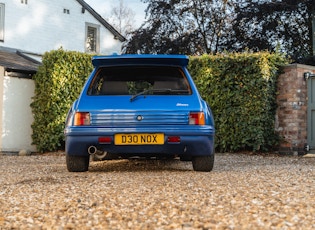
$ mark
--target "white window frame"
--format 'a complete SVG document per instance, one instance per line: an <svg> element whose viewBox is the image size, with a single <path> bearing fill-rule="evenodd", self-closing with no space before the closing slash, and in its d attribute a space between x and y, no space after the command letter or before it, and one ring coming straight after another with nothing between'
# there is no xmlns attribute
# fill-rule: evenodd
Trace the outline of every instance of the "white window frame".
<svg viewBox="0 0 315 230"><path fill-rule="evenodd" d="M5 4L1 3L0 4L0 41L2 41L3 43L4 39L4 30L5 22L4 24L5 16Z"/></svg>
<svg viewBox="0 0 315 230"><path fill-rule="evenodd" d="M100 51L100 26L95 24L90 23L86 23L85 26L85 52L90 53L99 53ZM88 30L89 28L93 28L95 31L95 45L94 49L89 48L88 41Z"/></svg>

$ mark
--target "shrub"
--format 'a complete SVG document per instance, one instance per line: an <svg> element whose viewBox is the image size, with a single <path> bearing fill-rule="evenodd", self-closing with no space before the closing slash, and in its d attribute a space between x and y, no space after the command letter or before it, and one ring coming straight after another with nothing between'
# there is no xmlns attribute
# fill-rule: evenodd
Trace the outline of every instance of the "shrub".
<svg viewBox="0 0 315 230"><path fill-rule="evenodd" d="M37 73L34 77L35 85L35 94L31 106L34 116L34 121L32 125L33 132L32 136L33 142L37 147L38 151L53 151L63 148L64 138L63 132L65 119L68 111L73 102L79 95L83 85L93 68L91 61L91 55L59 49L54 51L44 53L42 64L39 68Z"/></svg>
<svg viewBox="0 0 315 230"><path fill-rule="evenodd" d="M256 151L260 150L265 151L269 150L278 143L278 136L274 129L275 125L277 81L282 66L286 63L286 59L280 54L273 54L266 52L258 53L236 53L213 55L205 55L201 57L192 57L189 66L189 70L199 90L201 95L208 103L213 111L216 127L216 150L220 152L230 151L251 150Z"/></svg>
<svg viewBox="0 0 315 230"><path fill-rule="evenodd" d="M204 55L200 57L191 57L188 68L202 96L211 107L214 115L216 127L216 150L220 152L245 150L262 151L270 150L278 141L278 136L274 129L276 106L277 79L286 60L282 55L265 52L258 53L236 53L212 55ZM74 100L78 97L86 80L93 68L91 61L91 55L59 49L44 54L43 62L34 78L35 82L35 95L31 106L34 114L33 131L33 142L39 151L53 151L64 148L64 124L67 113Z"/></svg>

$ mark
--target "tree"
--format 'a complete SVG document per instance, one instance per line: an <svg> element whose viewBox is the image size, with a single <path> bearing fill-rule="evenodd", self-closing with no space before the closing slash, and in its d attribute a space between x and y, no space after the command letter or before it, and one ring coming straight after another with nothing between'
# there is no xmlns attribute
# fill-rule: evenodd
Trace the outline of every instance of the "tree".
<svg viewBox="0 0 315 230"><path fill-rule="evenodd" d="M149 17L142 27L132 33L132 38L127 44L125 48L128 53L134 53L138 51L142 52L161 53L175 53L198 54L216 52L220 51L221 43L228 39L230 33L227 33L231 20L229 13L233 4L226 0L193 0L143 0L148 6L145 14Z"/></svg>
<svg viewBox="0 0 315 230"><path fill-rule="evenodd" d="M133 26L135 21L134 19L135 15L135 13L132 9L125 5L125 4L124 0L118 0L118 5L113 7L111 11L111 16L109 20L112 25L118 30L118 32L125 36L127 36L131 31L135 29Z"/></svg>
<svg viewBox="0 0 315 230"><path fill-rule="evenodd" d="M125 46L126 53L134 53L138 51L145 53L179 53L192 54L215 53L225 51L240 51L248 50L257 51L261 50L276 51L287 53L294 61L301 61L305 57L312 55L312 19L311 14L314 10L315 0L193 0L142 0L149 5L146 11L147 19L143 26L131 34L131 38Z"/></svg>
<svg viewBox="0 0 315 230"><path fill-rule="evenodd" d="M226 50L232 50L241 51L248 48L254 51L263 50L268 50L272 51L276 50L284 52L291 56L295 60L299 60L306 56L311 55L311 40L312 36L311 17L312 0L277 0L269 1L245 0L235 5L236 17L233 24L233 31L235 34L234 38L226 44Z"/></svg>

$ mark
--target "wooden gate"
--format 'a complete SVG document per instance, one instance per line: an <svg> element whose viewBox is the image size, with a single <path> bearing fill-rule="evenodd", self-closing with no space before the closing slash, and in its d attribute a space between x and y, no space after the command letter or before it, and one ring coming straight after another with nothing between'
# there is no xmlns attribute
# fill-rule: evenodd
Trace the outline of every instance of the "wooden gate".
<svg viewBox="0 0 315 230"><path fill-rule="evenodd" d="M313 74L308 72L304 74L304 75L307 82L308 101L307 108L308 106L307 113L307 150L311 152L311 153L315 153L315 74Z"/></svg>

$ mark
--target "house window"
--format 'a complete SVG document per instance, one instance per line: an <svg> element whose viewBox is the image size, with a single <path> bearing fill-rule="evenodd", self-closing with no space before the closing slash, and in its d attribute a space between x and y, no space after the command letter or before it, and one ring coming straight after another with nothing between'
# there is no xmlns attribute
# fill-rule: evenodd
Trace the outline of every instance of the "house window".
<svg viewBox="0 0 315 230"><path fill-rule="evenodd" d="M0 3L0 41L4 41L4 18L5 20L4 13L5 13L4 9L5 5L2 3Z"/></svg>
<svg viewBox="0 0 315 230"><path fill-rule="evenodd" d="M91 53L99 53L99 26L88 23L86 25L86 41L85 48L86 52Z"/></svg>
<svg viewBox="0 0 315 230"><path fill-rule="evenodd" d="M27 4L28 2L28 0L21 0L22 5L23 4Z"/></svg>
<svg viewBox="0 0 315 230"><path fill-rule="evenodd" d="M65 14L70 14L70 10L68 9L64 9L63 12Z"/></svg>

